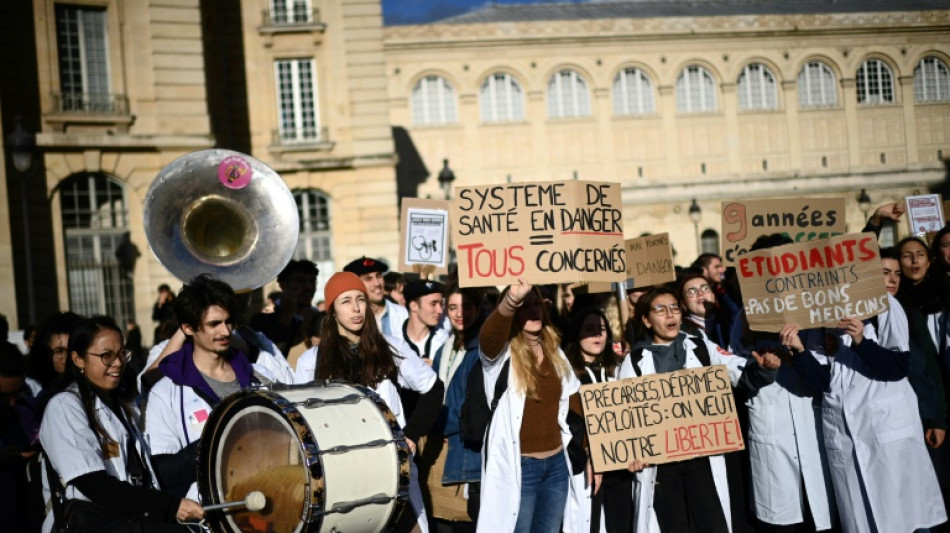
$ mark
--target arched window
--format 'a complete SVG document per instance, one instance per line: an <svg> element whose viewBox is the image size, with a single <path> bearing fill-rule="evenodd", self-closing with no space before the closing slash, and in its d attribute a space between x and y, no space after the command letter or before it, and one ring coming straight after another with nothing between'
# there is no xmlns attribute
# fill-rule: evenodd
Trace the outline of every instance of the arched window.
<svg viewBox="0 0 950 533"><path fill-rule="evenodd" d="M819 107L827 107L836 105L836 87L834 73L826 64L818 61L813 61L806 64L802 69L799 74L797 83L800 107L804 108Z"/></svg>
<svg viewBox="0 0 950 533"><path fill-rule="evenodd" d="M299 230L298 243L294 253L294 259L307 259L317 264L319 271L317 282L318 288L317 294L322 294L321 288L334 272L332 249L332 241L331 222L328 196L322 192L314 189L293 190L299 217Z"/></svg>
<svg viewBox="0 0 950 533"><path fill-rule="evenodd" d="M757 63L753 63L745 66L737 81L737 85L740 109L747 110L778 109L776 80L771 71L764 65Z"/></svg>
<svg viewBox="0 0 950 533"><path fill-rule="evenodd" d="M890 68L882 60L871 59L864 62L856 73L857 103L868 104L878 104L894 102L893 77Z"/></svg>
<svg viewBox="0 0 950 533"><path fill-rule="evenodd" d="M440 76L430 75L421 79L412 90L411 102L413 121L414 125L429 125L452 124L457 122L457 109L455 91L449 82Z"/></svg>
<svg viewBox="0 0 950 533"><path fill-rule="evenodd" d="M481 111L482 122L502 122L519 121L524 119L524 104L522 88L514 77L506 73L495 73L487 77L480 89Z"/></svg>
<svg viewBox="0 0 950 533"><path fill-rule="evenodd" d="M915 98L917 102L940 101L950 100L950 73L946 64L937 57L926 57L921 60L915 69L914 78L914 88Z"/></svg>
<svg viewBox="0 0 950 533"><path fill-rule="evenodd" d="M676 86L677 110L682 113L690 113L711 112L717 110L716 84L711 74L704 67L693 65L683 70L677 79Z"/></svg>
<svg viewBox="0 0 950 533"><path fill-rule="evenodd" d="M640 115L651 114L655 112L655 105L653 87L653 83L647 74L638 68L628 67L618 73L613 82L613 102L615 115Z"/></svg>
<svg viewBox="0 0 950 533"><path fill-rule="evenodd" d="M548 113L550 118L562 118L588 116L591 114L590 101L587 84L583 77L573 70L562 70L550 78L548 85Z"/></svg>
<svg viewBox="0 0 950 533"><path fill-rule="evenodd" d="M60 184L60 204L65 245L69 309L84 316L99 315L111 316L121 324L126 320L134 318L133 277L134 264L142 252L131 242L124 196L124 189L121 183L101 173L84 173L69 177Z"/></svg>
<svg viewBox="0 0 950 533"><path fill-rule="evenodd" d="M720 242L718 233L712 229L707 229L702 232L700 240L701 246L701 253L705 253L720 254Z"/></svg>

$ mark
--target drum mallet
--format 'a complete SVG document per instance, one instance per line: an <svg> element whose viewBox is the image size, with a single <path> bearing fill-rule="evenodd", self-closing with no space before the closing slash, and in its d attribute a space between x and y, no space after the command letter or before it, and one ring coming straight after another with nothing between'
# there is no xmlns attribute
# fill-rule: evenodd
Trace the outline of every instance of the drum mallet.
<svg viewBox="0 0 950 533"><path fill-rule="evenodd" d="M254 512L262 510L266 504L266 498L262 492L258 491L252 491L246 495L245 500L233 502L228 502L203 506L204 512L215 511L224 511L242 507L246 508L246 510Z"/></svg>

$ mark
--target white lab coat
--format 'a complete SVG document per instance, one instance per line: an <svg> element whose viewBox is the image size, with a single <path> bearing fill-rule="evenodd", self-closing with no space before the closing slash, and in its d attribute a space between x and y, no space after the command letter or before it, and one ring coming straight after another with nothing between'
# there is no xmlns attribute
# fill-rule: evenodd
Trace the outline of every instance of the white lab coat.
<svg viewBox="0 0 950 533"><path fill-rule="evenodd" d="M937 479L923 439L923 429L919 416L916 396L906 377L893 373L894 369L874 364L910 358L907 340L897 337L899 351L873 352L877 334L869 323L865 328L865 339L859 347L851 349L851 336L844 335L836 356L831 358L830 385L823 398L822 417L825 444L843 531L847 533L872 532L908 533L945 522L947 517ZM890 312L879 316L878 323L899 322L904 311L892 300Z"/></svg>
<svg viewBox="0 0 950 533"><path fill-rule="evenodd" d="M586 471L570 477L570 489L562 527L562 533L591 533L593 486L587 483ZM600 369L600 375L596 374L588 367L585 368L593 383L601 383L614 380L617 378L608 378L603 368ZM603 507L601 506L600 512L599 533L606 533L606 521L604 515Z"/></svg>
<svg viewBox="0 0 950 533"><path fill-rule="evenodd" d="M395 336L401 336L403 324L408 318L408 310L403 306L386 299L385 302L385 310L383 314L376 316L378 328L384 335Z"/></svg>
<svg viewBox="0 0 950 533"><path fill-rule="evenodd" d="M660 529L653 506L656 475L656 467L648 467L636 474L634 486L635 531L645 533L659 533ZM745 360L723 350L715 343L694 337L687 337L684 342L687 352L687 358L684 368L696 368L704 366L694 354L695 343L704 342L709 353L711 365L726 365L732 385L736 387L745 365ZM732 529L729 492L724 458L720 455L708 457L716 489L729 530ZM638 364L641 376L656 373L652 354L648 349L644 349ZM633 368L633 363L628 355L621 366L619 378L623 379L639 377Z"/></svg>
<svg viewBox="0 0 950 533"><path fill-rule="evenodd" d="M521 452L520 433L526 397L523 392L517 392L514 380L514 372L512 368L508 374L508 387L500 399L491 421L487 440L483 445L482 453L483 459L482 471L481 504L477 529L478 533L497 533L514 531L520 506L521 488ZM562 440L562 455L569 472L570 466L566 450L572 435L566 421L569 396L579 390L580 383L572 371L562 378L558 417ZM506 345L502 353L493 360L480 351L485 387L486 398L493 398L495 385L505 361L510 358L510 347ZM559 349L557 357L567 359ZM548 511L543 509L537 509L538 513Z"/></svg>
<svg viewBox="0 0 950 533"><path fill-rule="evenodd" d="M285 384L294 384L294 371L284 356L272 341L260 332L255 332L259 344L263 347L254 366L255 370L270 380ZM149 351L144 368L137 377L139 389L142 390L142 378L145 372L157 359L168 343L167 339L152 347Z"/></svg>
<svg viewBox="0 0 950 533"><path fill-rule="evenodd" d="M820 438L820 429L816 421L816 412L811 393L802 386L798 373L786 363L779 368L775 382L759 390L746 401L749 419L746 444L749 451L752 477L752 495L754 511L758 519L769 524L786 525L801 523L805 521L803 495L806 499L817 531L826 530L832 527L832 490Z"/></svg>
<svg viewBox="0 0 950 533"><path fill-rule="evenodd" d="M106 433L117 443L114 457L105 458L98 438L90 426L76 384L55 395L48 403L40 429L39 438L46 455L65 486L65 498L89 500L70 483L75 479L93 472L104 471L110 476L122 481L128 481L127 465L128 461L126 444L128 432L113 411L105 406L98 397L95 401L95 415ZM159 489L150 460L150 452L140 431L134 441L139 454L152 474L152 488ZM53 523L53 513L49 512L44 522L43 532L51 531ZM50 490L44 469L43 481L45 491ZM129 424L135 425L136 421L130 419ZM133 408L136 417L138 412Z"/></svg>

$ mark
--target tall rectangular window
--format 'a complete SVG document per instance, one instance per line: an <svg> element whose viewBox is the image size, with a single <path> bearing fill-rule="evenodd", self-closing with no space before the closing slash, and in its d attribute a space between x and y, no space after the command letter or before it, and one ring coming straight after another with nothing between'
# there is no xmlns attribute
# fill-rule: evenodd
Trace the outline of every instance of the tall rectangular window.
<svg viewBox="0 0 950 533"><path fill-rule="evenodd" d="M319 140L319 126L314 61L309 59L295 59L279 60L275 63L279 116L279 127L280 139L284 142L311 142Z"/></svg>
<svg viewBox="0 0 950 533"><path fill-rule="evenodd" d="M110 91L106 19L105 9L71 5L56 5L57 44L59 57L60 87L62 100L60 106L62 111L84 111L98 113L113 112Z"/></svg>

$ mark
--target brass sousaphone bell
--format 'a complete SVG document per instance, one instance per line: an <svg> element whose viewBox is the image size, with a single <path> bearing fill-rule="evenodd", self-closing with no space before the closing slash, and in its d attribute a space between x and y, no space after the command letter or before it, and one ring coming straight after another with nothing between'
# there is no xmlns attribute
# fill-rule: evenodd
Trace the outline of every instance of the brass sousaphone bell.
<svg viewBox="0 0 950 533"><path fill-rule="evenodd" d="M242 153L220 149L192 152L177 159L164 168L153 181L145 197L144 224L149 246L162 264L177 278L186 282L200 273L210 273L229 283L237 291L255 289L274 279L290 260L297 244L299 225L297 206L290 190L277 173L259 160Z"/></svg>

